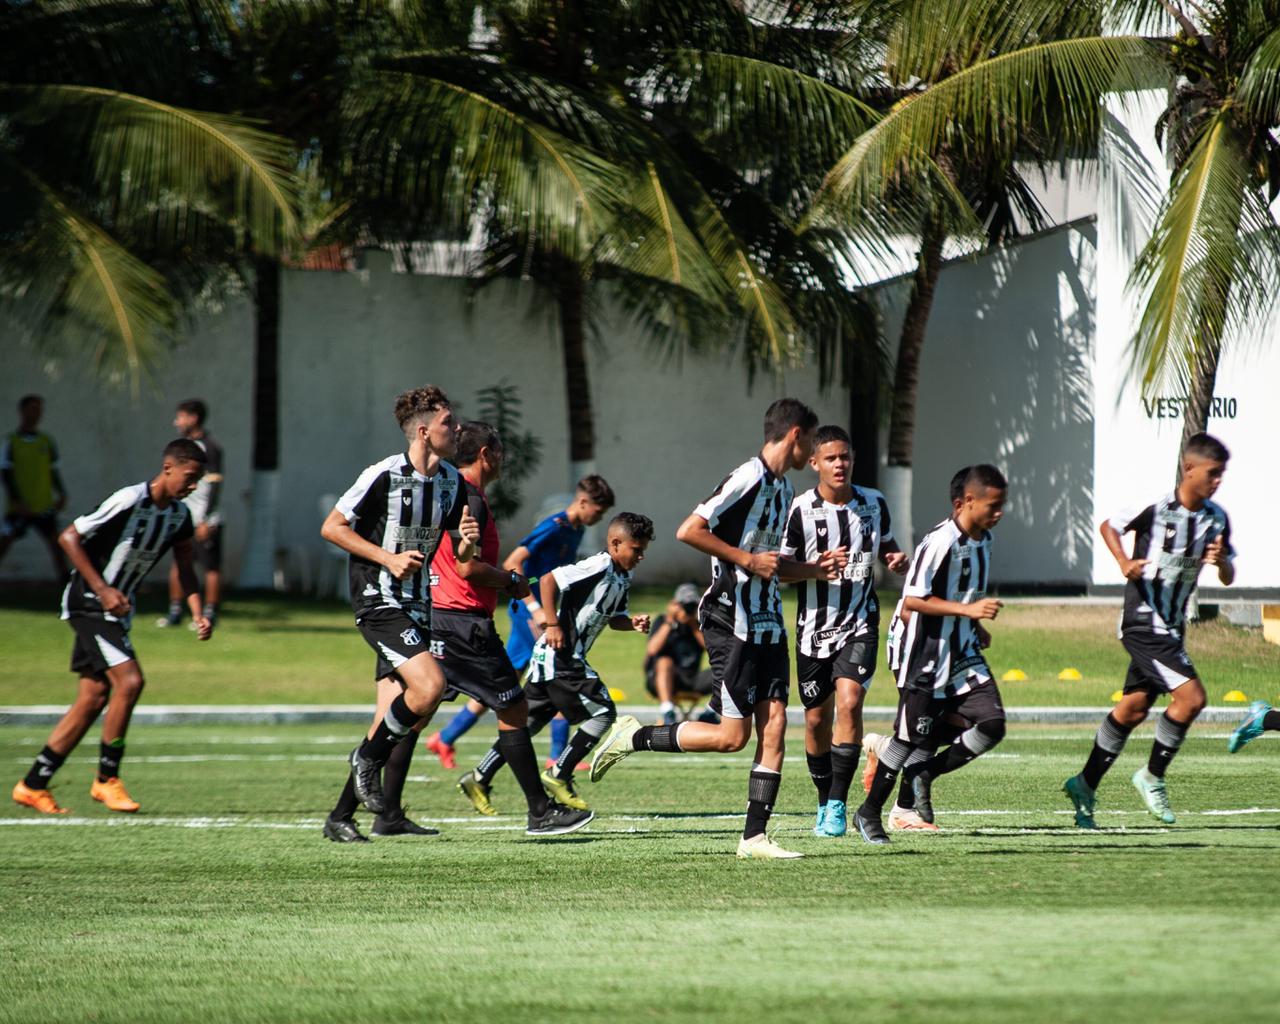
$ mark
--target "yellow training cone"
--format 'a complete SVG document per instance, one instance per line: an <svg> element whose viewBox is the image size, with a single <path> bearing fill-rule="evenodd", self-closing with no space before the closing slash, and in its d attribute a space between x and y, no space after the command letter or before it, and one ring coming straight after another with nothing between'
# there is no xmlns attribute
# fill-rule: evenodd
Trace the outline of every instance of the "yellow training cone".
<svg viewBox="0 0 1280 1024"><path fill-rule="evenodd" d="M1244 692L1237 690L1232 690L1225 694L1223 701L1230 703L1247 703L1248 699Z"/></svg>
<svg viewBox="0 0 1280 1024"><path fill-rule="evenodd" d="M1060 671L1057 677L1061 681L1080 681L1083 677L1079 670L1075 668L1069 667Z"/></svg>
<svg viewBox="0 0 1280 1024"><path fill-rule="evenodd" d="M1116 690L1111 696L1111 701L1115 703L1119 702L1123 697L1123 690Z"/></svg>
<svg viewBox="0 0 1280 1024"><path fill-rule="evenodd" d="M626 696L625 692L617 688L610 687L608 691L611 698L615 703L626 701Z"/></svg>
<svg viewBox="0 0 1280 1024"><path fill-rule="evenodd" d="M1023 670L1015 668L1007 671L1001 677L1001 682L1015 682L1026 681L1028 677Z"/></svg>

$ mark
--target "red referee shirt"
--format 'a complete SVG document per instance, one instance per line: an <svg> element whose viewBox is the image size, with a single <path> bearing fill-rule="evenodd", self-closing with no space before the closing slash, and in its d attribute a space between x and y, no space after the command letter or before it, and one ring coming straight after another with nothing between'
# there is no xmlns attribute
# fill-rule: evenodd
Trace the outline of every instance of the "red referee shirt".
<svg viewBox="0 0 1280 1024"><path fill-rule="evenodd" d="M460 576L454 557L454 543L452 537L447 531L442 537L432 565L431 598L433 607L445 610L480 611L492 617L495 609L498 595L496 591L487 587L478 587ZM494 566L499 564L499 535L483 491L464 478L466 500L471 513L481 526L480 559Z"/></svg>

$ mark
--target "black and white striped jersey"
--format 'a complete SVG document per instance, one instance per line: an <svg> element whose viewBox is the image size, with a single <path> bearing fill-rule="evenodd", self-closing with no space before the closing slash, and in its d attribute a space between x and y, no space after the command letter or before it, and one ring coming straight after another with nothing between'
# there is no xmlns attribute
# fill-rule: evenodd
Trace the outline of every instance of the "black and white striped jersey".
<svg viewBox="0 0 1280 1024"><path fill-rule="evenodd" d="M758 455L734 470L692 513L705 519L711 532L722 541L749 553L777 552L781 550L786 513L795 491L786 477L775 476ZM785 643L786 633L777 578L764 580L731 563L712 558L712 580L699 605L700 622L705 628L709 623L731 632L739 639L758 644Z"/></svg>
<svg viewBox="0 0 1280 1024"><path fill-rule="evenodd" d="M72 521L86 554L107 585L123 593L133 603L135 589L153 566L175 543L192 538L194 533L190 511L182 501L173 500L164 508L158 507L150 495L148 481L119 489L93 511ZM63 594L61 618L67 619L74 615L100 615L111 621L120 621L117 617L104 611L96 594L89 588L80 574L73 570Z"/></svg>
<svg viewBox="0 0 1280 1024"><path fill-rule="evenodd" d="M948 696L964 693L991 678L979 641L976 620L961 616L937 616L913 612L907 622L902 621L902 599L897 605L890 632L889 659L900 687L931 691ZM991 534L986 530L980 540L971 539L951 518L936 525L917 545L904 584L903 597L931 597L959 603L972 603L985 597L989 581Z"/></svg>
<svg viewBox="0 0 1280 1024"><path fill-rule="evenodd" d="M809 657L832 658L849 640L877 634L879 626L879 608L874 586L874 568L882 545L893 540L888 507L884 496L876 489L855 487L849 504L826 503L815 488L805 492L792 501L781 552L784 557L812 564L823 552L843 547L849 549L848 562L840 580L802 580L797 588L797 649Z"/></svg>
<svg viewBox="0 0 1280 1024"><path fill-rule="evenodd" d="M631 573L618 568L608 553L603 551L576 563L551 570L560 592L557 620L563 631L564 646L555 651L546 644L544 635L535 644L531 658L529 680L543 683L559 675L596 678L596 674L587 661L586 654L613 617L628 614L628 601Z"/></svg>
<svg viewBox="0 0 1280 1024"><path fill-rule="evenodd" d="M1109 523L1120 535L1130 531L1135 534L1133 558L1148 560L1140 579L1127 581L1119 632L1136 630L1181 636L1185 623L1186 607L1196 588L1206 548L1218 537L1222 537L1230 557L1234 558L1229 520L1224 510L1210 500L1197 512L1183 507L1174 491L1142 509L1125 511L1109 519Z"/></svg>
<svg viewBox="0 0 1280 1024"><path fill-rule="evenodd" d="M366 468L335 506L358 535L394 554L416 549L424 554L424 569L397 581L383 566L352 553L349 558L349 580L351 600L357 616L377 607L403 608L423 613L430 605L428 577L431 564L443 531L456 533L466 501L462 477L454 466L441 460L433 476L425 476L415 471L406 453L389 457Z"/></svg>

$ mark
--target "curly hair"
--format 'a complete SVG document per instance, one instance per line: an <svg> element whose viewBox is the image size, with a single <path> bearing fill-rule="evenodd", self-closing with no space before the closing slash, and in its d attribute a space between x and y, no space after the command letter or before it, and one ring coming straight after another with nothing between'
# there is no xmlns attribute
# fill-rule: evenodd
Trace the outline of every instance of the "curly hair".
<svg viewBox="0 0 1280 1024"><path fill-rule="evenodd" d="M428 385L423 387L412 389L397 396L394 409L397 423L408 437L410 426L421 417L429 417L441 409L450 407L451 403L443 390L433 385Z"/></svg>
<svg viewBox="0 0 1280 1024"><path fill-rule="evenodd" d="M654 536L654 528L652 520L648 517L642 514L624 511L619 513L612 518L609 524L610 532L616 528L624 532L630 539L642 541L652 541Z"/></svg>

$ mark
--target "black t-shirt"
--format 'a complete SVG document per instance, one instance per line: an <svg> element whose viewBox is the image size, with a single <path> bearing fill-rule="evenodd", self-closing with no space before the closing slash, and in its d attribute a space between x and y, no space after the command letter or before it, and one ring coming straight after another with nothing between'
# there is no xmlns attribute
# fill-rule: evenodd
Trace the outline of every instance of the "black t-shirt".
<svg viewBox="0 0 1280 1024"><path fill-rule="evenodd" d="M696 671L700 666L703 648L697 639L693 627L673 621L665 642L658 654L646 658L645 668L649 668L656 657L671 657L679 670L686 672ZM657 616L652 620L650 632L651 637L667 620L665 616Z"/></svg>

